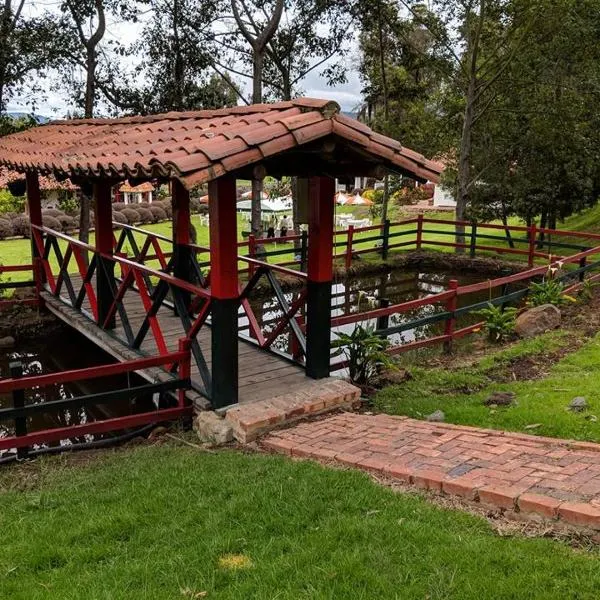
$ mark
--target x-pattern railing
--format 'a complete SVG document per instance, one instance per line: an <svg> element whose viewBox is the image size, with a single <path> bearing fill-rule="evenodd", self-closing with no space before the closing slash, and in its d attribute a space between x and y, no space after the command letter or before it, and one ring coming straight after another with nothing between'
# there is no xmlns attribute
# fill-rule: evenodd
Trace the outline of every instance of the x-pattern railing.
<svg viewBox="0 0 600 600"><path fill-rule="evenodd" d="M305 273L279 266L269 264L247 257L238 257L252 266L254 273L240 293L240 303L247 318L250 334L250 339L264 349L271 349L276 339L289 327L293 340L292 346L296 346L298 351L293 358L300 359L306 352L306 338L304 333L302 312L305 306L307 291L305 286L297 291L297 297L290 303L276 275L278 273L306 282L307 277ZM263 277L267 280L277 304L283 315L277 319L274 328L267 332L264 331L264 324L259 323L249 298L252 292Z"/></svg>
<svg viewBox="0 0 600 600"><path fill-rule="evenodd" d="M202 381L202 386L196 390L211 398L211 378L207 363L197 339L197 335L210 313L210 293L202 287L175 277L169 273L138 262L151 258L148 252L153 243L145 240L134 259L124 257L122 251L114 255L99 253L91 246L45 227L34 227L33 232L36 247L42 263L48 291L84 314L83 301L88 298L92 313L90 317L103 328L108 328L118 314L124 337L120 336L118 330L114 332L128 347L140 351L150 332L160 356L168 355L169 350L158 312L163 308L180 319L183 334L179 340L188 343ZM103 322L99 322L98 303L93 284L94 277L99 275L101 269L109 286L112 302ZM134 322L129 313L132 306L125 302L126 298L135 297L142 307L145 315L141 322ZM76 259L79 278L73 278L70 269L72 256ZM117 267L120 271L120 278L116 278L113 271ZM67 290L68 299L61 295L63 287ZM63 255L60 242L68 246ZM58 275L53 264L52 257L58 264ZM169 370L174 371L178 365L172 364ZM87 252L91 257L88 265L86 260Z"/></svg>

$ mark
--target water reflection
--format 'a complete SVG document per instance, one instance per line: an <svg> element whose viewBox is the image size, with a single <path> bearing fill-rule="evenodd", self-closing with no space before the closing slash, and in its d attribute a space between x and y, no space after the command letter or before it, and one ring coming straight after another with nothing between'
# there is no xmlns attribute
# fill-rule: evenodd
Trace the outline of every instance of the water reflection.
<svg viewBox="0 0 600 600"><path fill-rule="evenodd" d="M447 290L450 279L456 279L461 286L482 281L483 277L479 274L447 271L441 272L402 269L380 274L350 278L343 281L336 281L332 287L331 311L333 317L366 312L378 307L381 299L387 299L391 305L427 297ZM285 314L274 297L262 298L251 298L250 302L257 320L265 336L273 332ZM444 322L439 322L415 327L388 337L393 346L443 334ZM397 326L446 311L443 302L433 305L428 305L399 314L391 315L389 319L389 327ZM276 339L272 347L287 354L298 353L288 325ZM458 307L465 306L486 300L497 295L498 290L494 290L491 296L489 291L462 296L458 300ZM245 312L240 308L239 319L239 329L242 334L251 336L251 332ZM472 314L459 317L456 327L464 327L477 321L477 315ZM332 340L336 338L335 332L351 333L356 324L350 324L333 328L332 333ZM299 292L287 292L284 297L290 306L299 298ZM373 318L360 323L375 326L376 322ZM302 319L305 315L304 307L299 314Z"/></svg>
<svg viewBox="0 0 600 600"><path fill-rule="evenodd" d="M102 351L83 336L71 328L59 327L49 335L40 335L36 339L23 342L13 350L0 352L0 376L9 377L9 364L15 360L23 365L23 376L31 376L54 372L65 371L112 363L114 359ZM42 413L36 413L27 418L27 431L31 432L54 428L85 424L95 420L121 416L149 410L154 406L151 398L132 398L128 400L91 406L74 406L68 409L56 409ZM29 389L25 393L25 405L71 398L141 384L141 379L136 376L121 375L66 384L51 385ZM88 442L110 437L110 433L95 435L76 436L62 442L50 445L65 445ZM0 422L0 437L14 436L14 421ZM13 406L12 394L0 394L0 408L9 408Z"/></svg>

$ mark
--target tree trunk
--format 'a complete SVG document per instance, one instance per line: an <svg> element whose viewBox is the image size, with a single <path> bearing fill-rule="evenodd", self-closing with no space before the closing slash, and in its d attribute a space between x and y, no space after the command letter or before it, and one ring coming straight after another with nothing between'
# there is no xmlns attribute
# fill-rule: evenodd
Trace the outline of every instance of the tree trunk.
<svg viewBox="0 0 600 600"><path fill-rule="evenodd" d="M514 242L512 238L511 232L508 226L507 217L507 213L505 201L502 198L501 202L502 212L501 219L504 226L505 230L506 237L510 248L514 248L515 246Z"/></svg>
<svg viewBox="0 0 600 600"><path fill-rule="evenodd" d="M93 118L95 93L95 72L96 64L95 47L91 48L89 46L87 50L86 67L86 81L85 104L85 118ZM79 234L79 240L85 243L89 243L89 232L91 205L91 197L84 191L82 191L80 203ZM83 255L87 263L88 258L86 251Z"/></svg>
<svg viewBox="0 0 600 600"><path fill-rule="evenodd" d="M472 129L474 114L474 103L476 88L476 81L474 76L469 81L467 91L459 159L458 176L458 190L456 206L456 221L464 221L469 200L470 168L472 140ZM456 225L456 244L465 244L464 225ZM460 247L455 250L459 253L464 252L464 248Z"/></svg>
<svg viewBox="0 0 600 600"><path fill-rule="evenodd" d="M263 180L253 179L252 184L251 213L251 231L253 235L258 236L262 229L262 213L261 208L263 185ZM262 73L264 58L263 51L258 51L255 49L253 55L253 103L257 104L262 102Z"/></svg>
<svg viewBox="0 0 600 600"><path fill-rule="evenodd" d="M546 228L547 224L547 212L546 210L542 210L540 221L540 229L542 230ZM545 235L543 231L540 231L539 234L537 247L540 249L544 247L543 243Z"/></svg>

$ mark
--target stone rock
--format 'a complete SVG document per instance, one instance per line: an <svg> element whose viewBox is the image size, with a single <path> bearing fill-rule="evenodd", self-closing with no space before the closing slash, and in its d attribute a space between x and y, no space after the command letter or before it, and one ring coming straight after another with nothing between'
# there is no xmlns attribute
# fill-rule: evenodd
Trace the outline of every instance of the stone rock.
<svg viewBox="0 0 600 600"><path fill-rule="evenodd" d="M220 445L233 441L233 429L230 423L212 411L202 411L195 417L193 426L201 442Z"/></svg>
<svg viewBox="0 0 600 600"><path fill-rule="evenodd" d="M574 412L581 412L587 409L588 405L585 397L578 396L573 399L569 404L568 409Z"/></svg>
<svg viewBox="0 0 600 600"><path fill-rule="evenodd" d="M518 335L523 338L531 338L550 330L556 329L560 325L561 319L561 314L559 309L555 306L551 304L545 304L525 311L517 317L516 322L515 330Z"/></svg>
<svg viewBox="0 0 600 600"><path fill-rule="evenodd" d="M493 393L484 401L484 405L489 406L507 406L512 404L515 398L515 392L506 392L498 391Z"/></svg>
<svg viewBox="0 0 600 600"><path fill-rule="evenodd" d="M392 385L399 384L403 383L412 379L412 375L406 369L400 368L388 368L381 371L379 378L379 384L384 385Z"/></svg>
<svg viewBox="0 0 600 600"><path fill-rule="evenodd" d="M15 340L14 337L10 336L6 336L1 338L0 339L0 349L10 349L14 348L15 344Z"/></svg>
<svg viewBox="0 0 600 600"><path fill-rule="evenodd" d="M426 417L426 420L430 422L444 422L445 420L445 416L444 412L440 410L436 410L436 411Z"/></svg>

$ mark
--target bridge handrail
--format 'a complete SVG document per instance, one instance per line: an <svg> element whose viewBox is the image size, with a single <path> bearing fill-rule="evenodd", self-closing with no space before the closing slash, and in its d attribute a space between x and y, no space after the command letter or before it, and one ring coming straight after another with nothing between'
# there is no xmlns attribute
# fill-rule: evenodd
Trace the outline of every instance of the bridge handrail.
<svg viewBox="0 0 600 600"><path fill-rule="evenodd" d="M89 244L74 239L48 227L34 225L33 227L41 232L65 241L82 249L87 250L101 257L132 269L149 276L162 280L166 283L177 287L192 294L206 298L210 298L210 293L204 289L186 281L164 272L117 255L102 253L97 252L95 248Z"/></svg>

